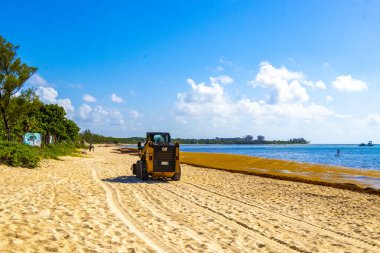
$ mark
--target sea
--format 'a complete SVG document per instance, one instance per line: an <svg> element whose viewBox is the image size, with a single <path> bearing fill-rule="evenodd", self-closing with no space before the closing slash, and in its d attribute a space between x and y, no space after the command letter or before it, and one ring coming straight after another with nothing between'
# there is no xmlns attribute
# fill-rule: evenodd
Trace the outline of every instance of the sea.
<svg viewBox="0 0 380 253"><path fill-rule="evenodd" d="M322 164L335 165L361 169L380 170L380 145L368 146L333 144L317 144L297 145L293 144L289 145L189 145L181 144L181 151L198 152L216 153L239 154L244 155L278 159L311 163L318 164ZM335 154L339 151L339 156Z"/></svg>

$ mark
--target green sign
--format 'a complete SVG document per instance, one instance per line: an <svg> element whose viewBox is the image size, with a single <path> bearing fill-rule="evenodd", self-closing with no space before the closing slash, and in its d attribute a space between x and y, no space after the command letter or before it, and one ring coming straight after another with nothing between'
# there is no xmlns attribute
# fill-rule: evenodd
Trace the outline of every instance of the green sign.
<svg viewBox="0 0 380 253"><path fill-rule="evenodd" d="M32 146L36 146L40 147L41 145L41 134L39 133L26 133L24 136L24 143Z"/></svg>

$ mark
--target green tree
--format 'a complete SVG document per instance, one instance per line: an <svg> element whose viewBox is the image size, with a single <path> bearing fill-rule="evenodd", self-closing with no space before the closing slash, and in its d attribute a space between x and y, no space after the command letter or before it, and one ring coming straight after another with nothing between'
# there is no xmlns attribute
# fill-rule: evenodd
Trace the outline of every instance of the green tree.
<svg viewBox="0 0 380 253"><path fill-rule="evenodd" d="M66 113L63 107L55 104L44 104L36 111L29 117L28 122L32 122L33 124L32 130L34 131L41 132L44 137L44 143L49 144L50 137L54 137L53 138L54 143L59 142L63 140L75 141L77 140L80 128L73 121L66 118Z"/></svg>
<svg viewBox="0 0 380 253"><path fill-rule="evenodd" d="M63 123L64 123L65 130L66 136L64 137L68 140L75 141L78 139L78 136L80 129L74 121L67 119L65 119Z"/></svg>
<svg viewBox="0 0 380 253"><path fill-rule="evenodd" d="M37 70L37 68L29 66L21 62L21 59L17 57L17 51L20 46L15 46L8 42L0 35L0 110L2 118L2 122L4 126L6 132L7 140L10 141L11 139L11 130L10 121L12 121L12 117L9 113L9 108L11 101L12 97L16 95L20 91L24 84Z"/></svg>
<svg viewBox="0 0 380 253"><path fill-rule="evenodd" d="M8 120L8 125L11 135L12 139L16 138L18 139L22 139L23 134L31 129L33 122L28 121L28 115L35 113L42 106L42 102L38 98L38 96L34 93L32 89L28 89L20 92L18 96L11 97L7 112Z"/></svg>
<svg viewBox="0 0 380 253"><path fill-rule="evenodd" d="M41 132L45 137L45 143L49 143L50 136L52 136L55 143L63 135L65 135L65 127L63 123L66 113L63 107L55 104L44 104L40 109L35 115L36 119L37 125L35 130Z"/></svg>

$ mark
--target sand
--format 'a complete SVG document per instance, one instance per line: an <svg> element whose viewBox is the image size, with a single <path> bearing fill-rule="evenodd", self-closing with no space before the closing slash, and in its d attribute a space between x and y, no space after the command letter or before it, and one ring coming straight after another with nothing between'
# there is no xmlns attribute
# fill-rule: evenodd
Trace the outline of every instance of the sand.
<svg viewBox="0 0 380 253"><path fill-rule="evenodd" d="M138 158L132 155L119 153L114 147L97 147L87 158L65 157L60 160L46 160L36 169L12 168L0 165L0 252L380 252L380 196L309 184L279 180L182 165L182 180L178 182L166 181L155 181L141 182L131 175L129 168Z"/></svg>

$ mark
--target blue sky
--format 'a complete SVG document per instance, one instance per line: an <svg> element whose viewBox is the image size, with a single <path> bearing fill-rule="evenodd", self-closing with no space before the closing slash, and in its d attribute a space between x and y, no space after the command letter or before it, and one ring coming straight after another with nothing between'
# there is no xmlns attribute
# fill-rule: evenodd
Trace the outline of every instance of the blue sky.
<svg viewBox="0 0 380 253"><path fill-rule="evenodd" d="M265 135L267 139L283 139L303 137L315 143L355 143L369 141L380 142L380 92L378 64L380 56L380 27L377 22L380 15L380 1L374 1L216 1L0 1L1 15L0 34L9 41L20 46L19 55L26 63L39 67L38 73L26 85L34 87L45 102L59 104L65 107L69 118L75 120L82 129L88 129L101 134L121 137L130 136L143 136L146 131L154 130L171 131L175 137L231 137L247 135Z"/></svg>

